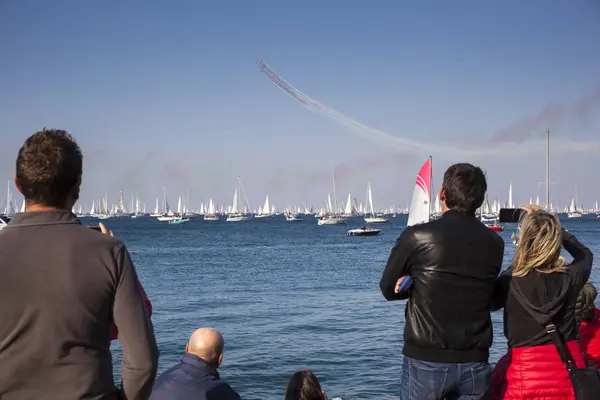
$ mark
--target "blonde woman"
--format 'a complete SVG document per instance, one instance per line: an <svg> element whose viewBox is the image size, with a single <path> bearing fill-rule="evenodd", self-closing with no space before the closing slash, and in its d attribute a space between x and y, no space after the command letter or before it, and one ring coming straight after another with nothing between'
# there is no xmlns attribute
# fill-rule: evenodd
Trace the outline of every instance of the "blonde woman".
<svg viewBox="0 0 600 400"><path fill-rule="evenodd" d="M496 286L492 308L496 310L504 307L504 333L508 340L509 351L498 363L493 374L492 399L575 399L570 378L550 337L545 328L546 324L553 323L567 346L571 355L578 367L585 367L586 363L577 343L577 325L575 317L575 307L579 293L589 278L592 265L593 254L571 234L562 228L556 216L531 205L524 207L525 212L519 223L518 247L516 248L512 266L500 275ZM561 246L574 258L570 265L560 256Z"/></svg>

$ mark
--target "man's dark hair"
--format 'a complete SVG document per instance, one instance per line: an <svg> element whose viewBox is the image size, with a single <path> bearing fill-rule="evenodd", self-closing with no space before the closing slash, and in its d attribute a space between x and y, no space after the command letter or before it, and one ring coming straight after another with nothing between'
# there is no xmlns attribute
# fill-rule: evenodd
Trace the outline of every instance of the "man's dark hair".
<svg viewBox="0 0 600 400"><path fill-rule="evenodd" d="M19 151L16 163L16 174L19 185L26 200L33 203L54 207L59 207L64 205L81 175L83 158L79 146L70 134L63 130L48 130L44 128L27 139Z"/></svg>
<svg viewBox="0 0 600 400"><path fill-rule="evenodd" d="M481 168L475 166L467 163L460 163L450 166L445 172L443 180L443 187L446 199L445 201L448 208L461 212L470 214L474 214L483 203L487 189L487 184L485 175Z"/></svg>
<svg viewBox="0 0 600 400"><path fill-rule="evenodd" d="M285 400L304 400L323 399L324 397L323 392L317 377L309 370L304 370L295 372L290 380L286 391Z"/></svg>

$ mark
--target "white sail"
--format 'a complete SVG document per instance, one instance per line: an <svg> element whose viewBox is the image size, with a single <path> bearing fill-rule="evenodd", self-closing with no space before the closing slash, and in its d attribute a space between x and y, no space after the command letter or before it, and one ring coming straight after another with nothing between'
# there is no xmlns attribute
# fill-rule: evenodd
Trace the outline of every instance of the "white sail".
<svg viewBox="0 0 600 400"><path fill-rule="evenodd" d="M436 196L434 204L434 213L436 214L440 214L442 213L442 209L440 201L439 196ZM488 211L489 213L489 201L487 204Z"/></svg>
<svg viewBox="0 0 600 400"><path fill-rule="evenodd" d="M353 211L352 202L351 193L349 193L345 208L345 214L350 215L354 214L353 213Z"/></svg>
<svg viewBox="0 0 600 400"><path fill-rule="evenodd" d="M329 211L333 212L334 213L335 211L333 207L330 194L328 194L328 204L327 204Z"/></svg>
<svg viewBox="0 0 600 400"><path fill-rule="evenodd" d="M572 198L570 205L568 209L568 211L574 213L572 212L577 212L576 204L575 202L575 198Z"/></svg>
<svg viewBox="0 0 600 400"><path fill-rule="evenodd" d="M411 226L422 223L428 222L430 219L430 200L431 178L431 158L429 158L422 166L417 176L411 202L407 226Z"/></svg>
<svg viewBox="0 0 600 400"><path fill-rule="evenodd" d="M514 208L513 199L512 183L510 180L509 184L509 188L508 201L507 208Z"/></svg>
<svg viewBox="0 0 600 400"><path fill-rule="evenodd" d="M25 198L23 198L20 210L21 213L24 213L26 209L26 205Z"/></svg>
<svg viewBox="0 0 600 400"><path fill-rule="evenodd" d="M261 212L263 215L267 215L270 214L270 208L268 195L266 195L266 199L263 207Z"/></svg>
<svg viewBox="0 0 600 400"><path fill-rule="evenodd" d="M234 192L233 202L230 213L239 213L240 211L239 202L239 198L237 187Z"/></svg>

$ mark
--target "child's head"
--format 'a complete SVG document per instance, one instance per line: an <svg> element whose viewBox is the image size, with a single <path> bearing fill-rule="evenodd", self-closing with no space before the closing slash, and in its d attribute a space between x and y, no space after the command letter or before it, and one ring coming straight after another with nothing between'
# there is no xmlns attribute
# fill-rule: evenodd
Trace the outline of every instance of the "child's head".
<svg viewBox="0 0 600 400"><path fill-rule="evenodd" d="M595 313L595 305L594 303L597 296L597 291L593 284L589 280L579 294L577 302L576 311L576 318L578 325L582 322L589 322L593 320Z"/></svg>

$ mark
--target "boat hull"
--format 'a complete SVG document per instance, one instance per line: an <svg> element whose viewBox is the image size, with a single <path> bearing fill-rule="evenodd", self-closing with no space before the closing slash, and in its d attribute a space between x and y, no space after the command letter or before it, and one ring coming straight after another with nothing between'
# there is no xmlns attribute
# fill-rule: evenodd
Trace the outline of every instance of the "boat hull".
<svg viewBox="0 0 600 400"><path fill-rule="evenodd" d="M229 222L238 222L245 221L250 219L250 217L246 216L228 216L226 221Z"/></svg>
<svg viewBox="0 0 600 400"><path fill-rule="evenodd" d="M347 219L343 218L328 218L324 219L320 219L318 222L318 225L346 225L347 223Z"/></svg>
<svg viewBox="0 0 600 400"><path fill-rule="evenodd" d="M495 231L502 231L505 229L501 226L493 225L486 225L490 230Z"/></svg>
<svg viewBox="0 0 600 400"><path fill-rule="evenodd" d="M209 221L214 221L219 220L219 217L215 215L204 215L204 220Z"/></svg>
<svg viewBox="0 0 600 400"><path fill-rule="evenodd" d="M387 223L389 222L389 218L385 217L365 217L364 219L366 223Z"/></svg>
<svg viewBox="0 0 600 400"><path fill-rule="evenodd" d="M347 234L349 235L347 236L375 236L379 234L383 230L379 229L375 229L371 228L372 229L357 229L349 230Z"/></svg>
<svg viewBox="0 0 600 400"><path fill-rule="evenodd" d="M177 218L178 217L172 216L159 216L161 217L157 217L157 220L161 222L170 222Z"/></svg>
<svg viewBox="0 0 600 400"><path fill-rule="evenodd" d="M190 220L187 218L185 219L178 219L169 221L169 224L182 224L187 222Z"/></svg>

